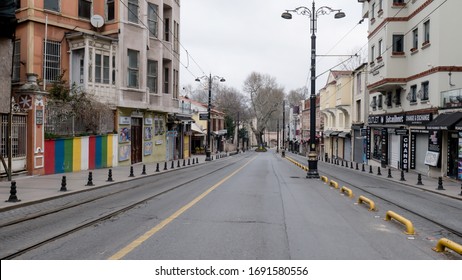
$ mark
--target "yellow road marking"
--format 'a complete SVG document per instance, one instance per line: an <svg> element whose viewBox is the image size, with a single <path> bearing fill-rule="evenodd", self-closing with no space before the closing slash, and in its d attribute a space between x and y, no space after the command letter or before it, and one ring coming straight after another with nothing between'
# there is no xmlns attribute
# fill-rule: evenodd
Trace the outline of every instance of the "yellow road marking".
<svg viewBox="0 0 462 280"><path fill-rule="evenodd" d="M255 157L238 169L226 177L221 180L217 183L204 192L187 204L182 207L170 216L162 221L154 227L142 235L122 249L115 254L110 257L109 260L118 260L122 258L132 251L163 228L181 215L205 197L219 186L239 172L257 157Z"/></svg>

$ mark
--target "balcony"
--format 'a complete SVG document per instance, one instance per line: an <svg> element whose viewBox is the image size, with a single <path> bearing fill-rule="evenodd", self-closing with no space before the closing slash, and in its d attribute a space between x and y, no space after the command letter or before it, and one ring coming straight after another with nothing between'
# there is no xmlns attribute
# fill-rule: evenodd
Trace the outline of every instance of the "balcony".
<svg viewBox="0 0 462 280"><path fill-rule="evenodd" d="M447 91L441 93L441 107L446 109L449 108L461 108L462 106L462 88L458 88L460 89L456 89Z"/></svg>

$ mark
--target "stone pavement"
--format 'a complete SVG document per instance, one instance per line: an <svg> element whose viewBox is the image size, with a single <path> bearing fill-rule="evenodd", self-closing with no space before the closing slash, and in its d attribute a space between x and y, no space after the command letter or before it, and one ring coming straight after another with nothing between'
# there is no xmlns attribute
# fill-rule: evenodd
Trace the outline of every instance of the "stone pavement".
<svg viewBox="0 0 462 280"><path fill-rule="evenodd" d="M356 170L356 163L353 163L353 169L351 169L351 163L344 162L344 166L342 166L341 160L338 165L334 164L339 168L343 168L348 169L362 175L372 176L376 176L402 184L403 186L415 188L436 194L460 200L462 201L462 182L451 178L443 177L441 182L436 178L429 177L421 174L421 181L422 185L418 185L418 173L411 171L403 173L405 182L401 180L401 170L391 169L391 174L392 178L388 178L388 169L381 168L381 175L377 175L378 171L378 166L372 166L372 173L370 173L370 165L364 165L365 172L362 171L362 164L358 164L359 170ZM293 158L303 165L307 165L307 158L297 154L286 152L286 156ZM322 165L333 165L332 163L328 163L320 160L318 163L320 173L322 173Z"/></svg>
<svg viewBox="0 0 462 280"><path fill-rule="evenodd" d="M6 178L0 182L0 212L5 211L64 196L93 189L142 177L143 167L143 163L133 165L133 177L130 177L131 171L130 166L122 166L67 173L38 176L27 176L13 177L13 181L16 182L16 198L21 201L14 202L8 201L12 197L11 192L11 182L6 181ZM156 171L157 167L157 163L145 164L145 170L148 175L164 173L205 163L205 155L192 156L188 166L188 159L186 159L183 167L183 159L173 161L173 170L172 167L172 161L167 162L167 170L164 170L165 162L159 162L159 172ZM66 176L66 184L65 191L61 191L63 176ZM92 172L92 182L94 186L87 186L89 179L89 172ZM109 169L111 169L113 182L108 182L109 173ZM213 159L217 160L217 155L213 155ZM198 163L193 163L193 159Z"/></svg>

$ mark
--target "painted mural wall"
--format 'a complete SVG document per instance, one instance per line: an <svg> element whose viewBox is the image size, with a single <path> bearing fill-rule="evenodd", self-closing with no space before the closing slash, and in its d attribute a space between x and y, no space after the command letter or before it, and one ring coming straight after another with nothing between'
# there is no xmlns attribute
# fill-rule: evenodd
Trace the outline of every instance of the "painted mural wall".
<svg viewBox="0 0 462 280"><path fill-rule="evenodd" d="M118 154L118 139L117 134L108 134L110 135L99 136L89 136L70 138L45 140L45 174L52 174L68 172L74 172L84 170L89 170L101 168L114 167L118 165L117 152Z"/></svg>

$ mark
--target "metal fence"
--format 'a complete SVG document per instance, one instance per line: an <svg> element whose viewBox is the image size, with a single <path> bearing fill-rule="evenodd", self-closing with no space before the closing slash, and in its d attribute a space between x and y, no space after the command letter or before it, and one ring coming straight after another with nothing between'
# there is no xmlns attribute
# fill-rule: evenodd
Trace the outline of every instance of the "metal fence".
<svg viewBox="0 0 462 280"><path fill-rule="evenodd" d="M27 137L27 115L13 115L12 130L12 157L15 158L26 157ZM0 146L0 152L3 157L6 158L8 157L8 114L1 114L1 122L0 137L1 141Z"/></svg>
<svg viewBox="0 0 462 280"><path fill-rule="evenodd" d="M102 134L113 133L115 128L114 123L114 111L106 108L101 108L98 110L93 110L86 113L88 114L75 114L70 106L57 103L56 104L50 103L46 106L45 115L45 131L46 137L69 137L96 134Z"/></svg>

